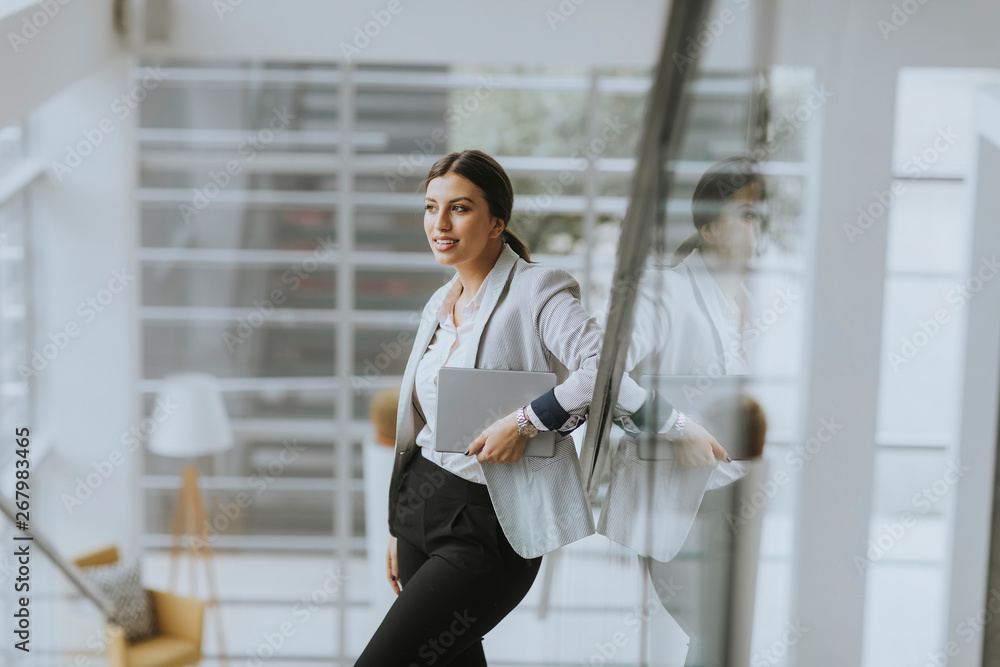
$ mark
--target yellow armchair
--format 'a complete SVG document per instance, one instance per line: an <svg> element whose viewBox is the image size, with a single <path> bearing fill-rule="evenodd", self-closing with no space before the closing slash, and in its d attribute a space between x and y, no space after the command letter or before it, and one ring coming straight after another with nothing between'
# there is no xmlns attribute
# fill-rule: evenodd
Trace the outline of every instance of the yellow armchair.
<svg viewBox="0 0 1000 667"><path fill-rule="evenodd" d="M128 642L121 628L109 623L107 655L109 667L183 667L197 664L202 657L201 653L204 606L200 600L158 591L150 591L155 609L159 635L133 644ZM80 569L116 563L119 559L117 547L111 546L74 560L74 564Z"/></svg>

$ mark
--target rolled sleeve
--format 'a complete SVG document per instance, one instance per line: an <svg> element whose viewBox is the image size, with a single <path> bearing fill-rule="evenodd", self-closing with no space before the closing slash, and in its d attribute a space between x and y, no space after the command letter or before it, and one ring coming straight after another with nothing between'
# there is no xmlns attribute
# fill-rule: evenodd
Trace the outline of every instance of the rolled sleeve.
<svg viewBox="0 0 1000 667"><path fill-rule="evenodd" d="M663 433L670 429L679 417L679 413L673 406L654 390L650 390L648 400L636 411L630 416L625 417L621 420L626 431L637 433L643 432L647 433L654 432Z"/></svg>
<svg viewBox="0 0 1000 667"><path fill-rule="evenodd" d="M533 425L536 428L540 431L551 430L536 414L530 403L526 408L525 412L528 419Z"/></svg>
<svg viewBox="0 0 1000 667"><path fill-rule="evenodd" d="M569 432L576 428L581 421L581 417L567 412L555 398L555 389L553 389L532 401L528 408L528 415L539 430L557 430L561 432Z"/></svg>

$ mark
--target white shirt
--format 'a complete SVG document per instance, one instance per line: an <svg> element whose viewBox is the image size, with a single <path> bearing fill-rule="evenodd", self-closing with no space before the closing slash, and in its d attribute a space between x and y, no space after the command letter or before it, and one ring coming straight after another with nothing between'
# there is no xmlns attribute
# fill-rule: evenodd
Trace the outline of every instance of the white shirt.
<svg viewBox="0 0 1000 667"><path fill-rule="evenodd" d="M457 360L463 358L462 353L470 343L484 293L485 279L480 286L475 296L462 310L462 324L456 327L452 314L452 309L463 290L462 282L457 279L443 302L437 316L439 324L426 351L416 367L413 402L416 408L424 417L425 425L414 439L424 457L455 474L471 481L483 484L487 483L479 461L473 456L466 456L460 452L439 452L434 448L436 424L437 394L437 377L440 367L459 367ZM545 426L528 406L527 415L539 430L545 430Z"/></svg>
<svg viewBox="0 0 1000 667"><path fill-rule="evenodd" d="M700 250L695 250L677 266L666 270L648 267L644 274L637 303L633 335L628 352L627 367L631 369L641 364L642 372L662 374L705 375L744 375L750 373L744 337L748 322L752 316L755 301L744 283L740 285L740 297L749 306L742 319L733 309L709 271Z"/></svg>

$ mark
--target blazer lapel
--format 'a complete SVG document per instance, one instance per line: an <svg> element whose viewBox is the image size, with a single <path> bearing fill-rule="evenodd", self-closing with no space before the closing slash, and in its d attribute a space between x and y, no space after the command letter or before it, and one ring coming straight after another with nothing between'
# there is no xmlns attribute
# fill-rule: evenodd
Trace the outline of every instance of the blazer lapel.
<svg viewBox="0 0 1000 667"><path fill-rule="evenodd" d="M496 306L502 292L519 257L505 242L502 251L494 267L489 275L485 287L486 291L475 318L476 322L473 330L471 344L466 347L459 365L466 368L474 368L478 362L478 355L479 347L485 326Z"/></svg>
<svg viewBox="0 0 1000 667"><path fill-rule="evenodd" d="M723 294L708 269L699 250L694 250L684 261L693 278L696 296L712 321L715 338L720 350L724 349L725 341L722 336L722 332L726 332L728 328L726 320L721 308L725 306Z"/></svg>
<svg viewBox="0 0 1000 667"><path fill-rule="evenodd" d="M397 414L397 442L408 442L416 436L415 425L416 411L413 407L412 398L415 381L416 368L423 355L426 351L438 324L437 314L445 297L458 277L457 272L450 281L437 291L424 312L414 338L414 342L403 376L400 387L400 397Z"/></svg>

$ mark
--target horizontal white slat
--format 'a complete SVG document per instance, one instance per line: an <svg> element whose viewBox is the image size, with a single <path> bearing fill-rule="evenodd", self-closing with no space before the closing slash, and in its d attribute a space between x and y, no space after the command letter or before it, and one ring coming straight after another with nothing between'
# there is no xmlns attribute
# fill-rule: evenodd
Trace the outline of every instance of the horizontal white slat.
<svg viewBox="0 0 1000 667"><path fill-rule="evenodd" d="M143 144L168 143L194 144L203 147L216 147L227 148L234 153L232 159L242 159L236 152L243 142L259 139L259 146L249 145L259 151L277 145L288 145L309 147L324 146L338 147L343 141L340 131L300 130L285 129L273 132L273 139L265 144L259 135L264 129L213 129L191 128L161 128L143 127L136 130L136 139ZM365 131L356 131L351 134L351 141L354 146L366 148L383 148L388 142L388 136L385 132Z"/></svg>

